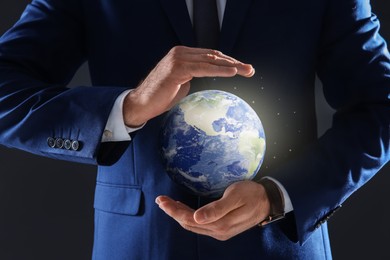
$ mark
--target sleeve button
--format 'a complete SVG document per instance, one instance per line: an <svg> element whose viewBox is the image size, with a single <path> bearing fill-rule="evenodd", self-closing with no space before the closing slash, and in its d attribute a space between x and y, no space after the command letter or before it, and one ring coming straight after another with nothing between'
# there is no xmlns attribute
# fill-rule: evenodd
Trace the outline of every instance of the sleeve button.
<svg viewBox="0 0 390 260"><path fill-rule="evenodd" d="M64 140L61 138L57 138L55 141L55 147L60 149L63 148L64 144Z"/></svg>
<svg viewBox="0 0 390 260"><path fill-rule="evenodd" d="M47 143L49 147L54 148L56 144L55 139L51 137L48 137L47 139Z"/></svg>
<svg viewBox="0 0 390 260"><path fill-rule="evenodd" d="M72 150L77 151L78 150L80 146L79 142L75 140L75 141L72 142L71 145Z"/></svg>
<svg viewBox="0 0 390 260"><path fill-rule="evenodd" d="M64 148L68 150L70 150L72 146L72 142L68 139L67 138L64 142Z"/></svg>

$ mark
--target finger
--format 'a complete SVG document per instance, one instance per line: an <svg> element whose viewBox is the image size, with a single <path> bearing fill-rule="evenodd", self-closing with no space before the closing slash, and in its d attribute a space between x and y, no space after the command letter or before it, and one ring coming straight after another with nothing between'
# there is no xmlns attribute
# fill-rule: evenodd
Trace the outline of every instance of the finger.
<svg viewBox="0 0 390 260"><path fill-rule="evenodd" d="M183 223L178 223L185 229L195 233L209 236L222 241L226 240L254 226L258 223L256 218L250 217L240 208L227 213L228 214L214 222L207 224L203 224Z"/></svg>
<svg viewBox="0 0 390 260"><path fill-rule="evenodd" d="M191 232L203 235L212 236L214 231L208 228L196 223L193 218L193 214L194 210L179 201L175 201L169 198L170 197L161 196L156 199L156 202L163 211L177 222L185 229Z"/></svg>
<svg viewBox="0 0 390 260"><path fill-rule="evenodd" d="M252 223L246 214L245 214L240 210L241 208L234 210L217 221L212 223L206 224L199 224L194 220L193 216L194 210L179 201L175 201L168 197L164 196L159 196L156 200L157 203L164 212L170 216L175 220L185 229L191 232L212 237L219 240L226 240L242 232L255 225L258 222L254 221L252 226Z"/></svg>
<svg viewBox="0 0 390 260"><path fill-rule="evenodd" d="M200 54L191 54L184 57L182 58L187 60L190 62L195 62L193 63L200 62L205 62L217 65L226 66L236 66L240 63L235 62L234 60L228 59L224 57L209 53L204 53Z"/></svg>
<svg viewBox="0 0 390 260"><path fill-rule="evenodd" d="M186 60L190 60L195 62L199 61L202 62L212 62L217 65L236 66L238 71L237 75L238 74L246 77L250 77L254 75L255 71L252 65L244 63L217 50L210 49L196 48L192 48L183 46L179 46L174 49L173 54Z"/></svg>
<svg viewBox="0 0 390 260"><path fill-rule="evenodd" d="M239 208L243 205L232 196L226 197L225 196L220 199L216 201L210 203L202 207L196 211L195 210L194 217L195 221L200 224L206 224L214 222L219 220L233 211Z"/></svg>
<svg viewBox="0 0 390 260"><path fill-rule="evenodd" d="M171 198L167 196L161 195L162 196L158 196L155 201L160 207L171 206L177 207L179 208L186 209L190 211L194 212L194 210L185 204L179 201L176 201Z"/></svg>
<svg viewBox="0 0 390 260"><path fill-rule="evenodd" d="M236 67L232 66L222 66L208 63L204 62L200 62L198 63L188 63L184 64L185 69L191 76L192 77L232 77L236 75L237 75L238 70Z"/></svg>
<svg viewBox="0 0 390 260"><path fill-rule="evenodd" d="M175 201L170 198L166 196L160 196L156 198L156 202L163 211L168 215L176 220L176 221L186 223L195 223L193 216L194 210L189 207L181 202Z"/></svg>
<svg viewBox="0 0 390 260"><path fill-rule="evenodd" d="M190 225L187 223L177 221L180 226L188 231L198 234L202 235L211 236L212 236L213 232L213 231L208 229L202 228L202 227L198 225L199 226L194 225Z"/></svg>
<svg viewBox="0 0 390 260"><path fill-rule="evenodd" d="M212 64L221 66L236 67L237 69L237 74L247 77L251 77L254 75L255 71L252 65L248 64L246 64L235 59L222 53L217 51L216 53L215 51L210 53L211 52L196 54L192 54L188 57L187 57L190 61L195 62L204 62Z"/></svg>
<svg viewBox="0 0 390 260"><path fill-rule="evenodd" d="M195 55L193 56L200 55L207 55L207 54L216 56L217 57L223 58L227 60L229 60L234 63L243 63L236 59L223 53L220 51L212 49L202 48L197 48L185 47L181 49L182 50L177 52L180 53L185 57L185 55Z"/></svg>
<svg viewBox="0 0 390 260"><path fill-rule="evenodd" d="M255 73L255 71L252 65L250 64L244 63L236 59L225 54L221 52L217 55L220 59L224 59L228 60L236 65L238 69L238 74L246 77L250 77L254 75Z"/></svg>
<svg viewBox="0 0 390 260"><path fill-rule="evenodd" d="M195 55L202 54L207 54L207 53L219 55L223 53L222 52L214 49L193 47L181 46L177 46L172 49L175 52L185 54L197 54Z"/></svg>

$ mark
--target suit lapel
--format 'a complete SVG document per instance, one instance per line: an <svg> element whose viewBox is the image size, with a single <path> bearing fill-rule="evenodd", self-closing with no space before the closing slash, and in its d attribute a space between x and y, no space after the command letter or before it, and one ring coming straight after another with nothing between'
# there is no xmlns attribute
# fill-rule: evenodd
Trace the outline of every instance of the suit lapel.
<svg viewBox="0 0 390 260"><path fill-rule="evenodd" d="M187 46L195 46L195 41L191 21L188 12L186 4L184 0L160 0L161 4L169 19L172 26L178 37L181 44Z"/></svg>
<svg viewBox="0 0 390 260"><path fill-rule="evenodd" d="M226 54L230 54L239 35L241 29L245 20L246 15L249 9L252 0L227 0L221 32L220 39L220 50Z"/></svg>

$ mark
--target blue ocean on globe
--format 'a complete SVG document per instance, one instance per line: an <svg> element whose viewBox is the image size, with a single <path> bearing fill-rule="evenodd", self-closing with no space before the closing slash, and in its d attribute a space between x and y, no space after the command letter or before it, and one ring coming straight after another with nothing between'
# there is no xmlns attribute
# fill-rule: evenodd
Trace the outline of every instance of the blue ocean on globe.
<svg viewBox="0 0 390 260"><path fill-rule="evenodd" d="M221 196L226 188L234 182L253 179L259 170L263 161L266 145L264 129L256 112L242 99L230 93L218 90L205 90L188 95L170 110L165 117L161 133L162 151L162 156L166 166L166 170L171 179L184 187L192 193L199 196L216 197Z"/></svg>

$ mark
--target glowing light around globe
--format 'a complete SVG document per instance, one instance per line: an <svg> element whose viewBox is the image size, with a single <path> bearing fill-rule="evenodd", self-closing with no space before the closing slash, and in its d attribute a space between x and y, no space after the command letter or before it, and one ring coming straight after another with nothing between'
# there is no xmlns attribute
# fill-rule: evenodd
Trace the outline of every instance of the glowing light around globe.
<svg viewBox="0 0 390 260"><path fill-rule="evenodd" d="M184 187L192 193L201 196L217 197L222 195L225 189L232 183L243 180L250 180L257 174L263 161L266 144L264 130L261 122L255 111L243 100L231 93L215 90L207 90L194 93L186 97L168 112L165 118L161 134L162 142L162 155L166 166L166 170L171 179Z"/></svg>

